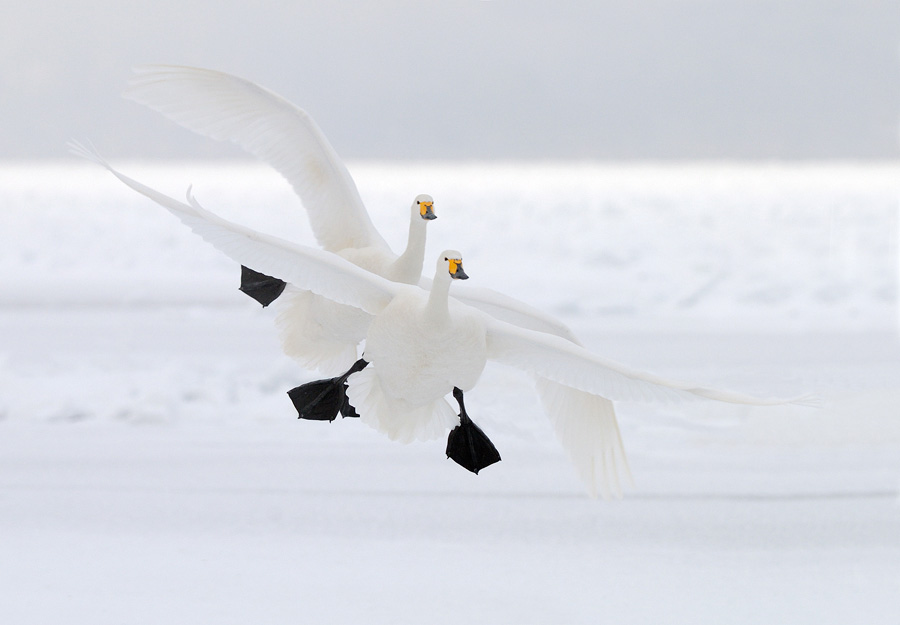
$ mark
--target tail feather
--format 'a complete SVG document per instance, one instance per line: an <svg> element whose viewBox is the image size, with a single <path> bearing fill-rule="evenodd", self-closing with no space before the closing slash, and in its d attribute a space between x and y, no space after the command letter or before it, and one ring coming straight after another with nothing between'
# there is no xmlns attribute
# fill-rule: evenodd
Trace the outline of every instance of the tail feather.
<svg viewBox="0 0 900 625"><path fill-rule="evenodd" d="M349 377L347 394L351 404L355 407L362 421L377 430L385 434L392 440L407 443L417 440L424 441L437 439L445 436L448 430L459 424L458 415L443 397L422 406L409 406L404 401L392 400L383 390L375 368L371 366Z"/></svg>

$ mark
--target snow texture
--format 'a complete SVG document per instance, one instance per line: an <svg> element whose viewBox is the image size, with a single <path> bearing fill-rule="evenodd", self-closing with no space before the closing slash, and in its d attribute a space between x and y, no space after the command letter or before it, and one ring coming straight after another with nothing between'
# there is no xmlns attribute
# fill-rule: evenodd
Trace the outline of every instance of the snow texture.
<svg viewBox="0 0 900 625"><path fill-rule="evenodd" d="M598 354L663 375L765 396L819 392L823 408L731 406L702 401L685 405L616 404L634 482L621 502L591 501L553 434L528 376L492 365L466 400L471 415L496 444L504 460L473 476L444 457L443 442L395 444L356 420L298 422L285 391L314 377L280 352L273 312L237 292L239 270L159 208L88 163L0 166L0 620L13 624L304 623L687 623L900 623L900 347L897 324L900 167L893 165L440 165L361 163L350 167L377 227L396 249L404 242L410 199L425 191L436 199L426 258L449 246L463 251L471 283L498 289L560 316ZM262 166L228 163L158 165L115 163L123 172L179 198L190 183L203 205L241 223L312 245L306 217L288 185Z"/></svg>

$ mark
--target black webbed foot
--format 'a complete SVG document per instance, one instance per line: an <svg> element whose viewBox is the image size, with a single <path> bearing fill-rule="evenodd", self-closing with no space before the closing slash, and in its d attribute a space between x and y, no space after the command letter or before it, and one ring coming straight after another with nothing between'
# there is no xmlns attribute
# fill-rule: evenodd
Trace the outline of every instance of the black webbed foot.
<svg viewBox="0 0 900 625"><path fill-rule="evenodd" d="M448 437L446 455L459 465L476 474L482 469L502 460L496 448L480 428L471 421L466 412L463 400L463 392L458 388L454 388L453 394L460 407L460 424L451 431Z"/></svg>
<svg viewBox="0 0 900 625"><path fill-rule="evenodd" d="M298 418L310 420L333 421L340 411L344 401L344 392L343 385L335 384L334 378L311 382L291 389L288 394L298 412Z"/></svg>
<svg viewBox="0 0 900 625"><path fill-rule="evenodd" d="M346 417L355 417L359 416L350 404L346 394L346 380L352 374L365 368L369 363L363 359L359 359L349 370L340 376L334 378L310 382L289 390L288 394L298 413L298 418L310 420L333 421L339 413Z"/></svg>
<svg viewBox="0 0 900 625"><path fill-rule="evenodd" d="M360 416L355 409L349 402L349 398L346 393L348 386L345 382L343 385L344 393L343 403L340 409L340 412L343 418L359 418Z"/></svg>
<svg viewBox="0 0 900 625"><path fill-rule="evenodd" d="M242 265L241 268L241 285L239 290L250 296L258 302L265 308L281 295L286 286L285 282L279 279L257 272Z"/></svg>

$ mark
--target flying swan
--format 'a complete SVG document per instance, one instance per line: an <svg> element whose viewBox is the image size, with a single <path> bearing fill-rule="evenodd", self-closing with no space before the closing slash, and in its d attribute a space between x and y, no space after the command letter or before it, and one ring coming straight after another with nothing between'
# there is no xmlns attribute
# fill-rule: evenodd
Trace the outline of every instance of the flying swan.
<svg viewBox="0 0 900 625"><path fill-rule="evenodd" d="M202 208L188 189L187 204L166 196L114 170L96 154L81 149L81 155L100 163L127 185L169 210L193 231L236 262L282 277L287 283L371 315L364 357L334 381L333 393L346 380L351 401L367 424L401 442L439 437L452 427L447 450L461 464L469 463L476 469L491 463L496 452L480 431L469 423L462 397L477 383L487 359L511 366L537 376L539 391L542 384L553 385L541 395L544 408L591 495L622 495L618 478L629 479L627 464L613 411L597 410L616 401L644 401L701 398L748 405L809 404L809 398L765 399L658 377L600 357L562 337L518 327L449 297L451 283L464 277L461 254L449 249L438 256L430 290L385 279L338 256L299 245L234 224ZM445 398L451 392L461 406L459 419ZM601 403L592 406L590 397Z"/></svg>
<svg viewBox="0 0 900 625"><path fill-rule="evenodd" d="M406 251L397 258L373 225L350 174L321 130L307 112L262 86L240 77L212 70L181 66L149 65L137 67L123 96L156 111L193 132L218 140L233 142L271 166L283 176L294 189L306 209L314 235L323 249L337 253L357 264L391 280L428 287L429 280L421 277L425 243L425 227L418 215L429 220L428 210L417 202L432 202L428 195L418 196L412 207ZM542 311L489 289L475 287L457 296L468 303L512 323L532 329L553 333L578 342L567 326ZM293 314L285 312L279 319L288 352L304 335L291 331ZM271 288L277 297L285 282L255 273L261 282L258 286L264 292Z"/></svg>
<svg viewBox="0 0 900 625"><path fill-rule="evenodd" d="M179 66L156 65L137 67L124 96L157 111L188 129L214 139L231 141L275 168L292 185L307 210L313 232L322 247L390 280L431 288L429 279L421 277L425 244L425 221L434 218L432 197L420 194L412 204L407 247L403 255L395 256L373 226L347 168L308 113L268 89L239 77L211 70ZM359 343L364 339L371 317L356 309L338 304L307 291L291 287L281 303L276 322L284 351L307 368L313 368L334 375L356 360ZM614 408L610 402L543 379L535 379L542 402L564 403L569 409L594 414L597 432L592 436L575 435L560 421L555 422L557 435L574 437L568 449L584 440L618 439ZM456 296L494 316L525 328L548 332L578 343L573 333L555 318L519 301L489 289L473 287ZM301 418L333 419L338 412L345 416L358 416L346 398L336 410L334 401L317 405L315 392L321 385L312 384L291 393ZM242 266L241 290L266 307L286 289L285 281ZM596 472L591 465L579 468L586 478Z"/></svg>
<svg viewBox="0 0 900 625"><path fill-rule="evenodd" d="M251 81L219 71L182 66L148 65L137 67L123 96L156 111L189 130L216 140L233 142L274 168L290 183L306 209L315 238L323 249L337 253L358 265L394 281L429 287L429 279L421 278L426 235L423 220L433 218L432 197L425 195L417 197L411 208L408 240L405 252L397 258L371 222L351 175L321 130L308 113L282 97ZM532 329L551 333L578 342L567 326L542 311L490 289L473 287L456 297L511 323ZM275 282L259 285L265 288L284 288L281 279L264 277ZM280 322L290 326L287 319L296 315L286 313L279 316ZM285 339L292 333L282 327Z"/></svg>
<svg viewBox="0 0 900 625"><path fill-rule="evenodd" d="M410 205L407 246L403 253L396 255L371 221L351 175L317 124L306 111L255 83L223 72L189 67L156 65L137 67L124 96L157 111L173 121L197 133L218 140L231 141L276 169L290 183L305 207L317 242L325 249L390 280L415 285L421 278L426 239L426 223L436 218L432 196L420 193ZM368 324L368 317L308 292L292 289L281 307L277 321L285 351L305 366L330 373L342 370L354 360ZM266 307L283 294L286 282L242 264L240 289Z"/></svg>

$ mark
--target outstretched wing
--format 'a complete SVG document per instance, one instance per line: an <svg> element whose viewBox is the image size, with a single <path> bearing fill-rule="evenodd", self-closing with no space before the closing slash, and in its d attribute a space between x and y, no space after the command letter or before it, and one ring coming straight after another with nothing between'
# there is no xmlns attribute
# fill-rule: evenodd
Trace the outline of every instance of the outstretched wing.
<svg viewBox="0 0 900 625"><path fill-rule="evenodd" d="M272 166L287 179L304 204L316 239L325 250L336 252L347 248L376 247L390 249L371 221L349 172L313 119L303 110L276 94L247 80L224 73L198 68L160 65L137 67L124 96L159 112L173 121L197 133L219 140L231 141Z"/></svg>
<svg viewBox="0 0 900 625"><path fill-rule="evenodd" d="M737 404L756 405L778 405L788 403L809 404L812 399L807 396L792 398L761 398L745 394L702 387L692 383L659 377L598 356L589 351L558 336L528 330L494 319L487 318L487 345L489 358L561 384L616 401L659 401L702 398Z"/></svg>
<svg viewBox="0 0 900 625"><path fill-rule="evenodd" d="M268 275L275 275L299 288L311 291L336 302L353 306L374 315L381 311L400 290L414 287L391 282L352 264L335 254L298 245L276 237L257 232L221 218L201 207L188 190L188 204L169 197L118 172L96 153L76 143L70 143L73 153L98 163L107 169L123 183L167 209L198 235L235 261L243 265L251 266Z"/></svg>
<svg viewBox="0 0 900 625"><path fill-rule="evenodd" d="M591 495L621 496L620 482L630 483L631 478L614 410L612 400L661 400L702 398L740 404L769 405L788 403L810 404L812 398L768 399L702 387L684 382L661 378L600 357L560 337L521 328L490 318L487 331L488 358L535 374L537 390L558 439L568 454Z"/></svg>

